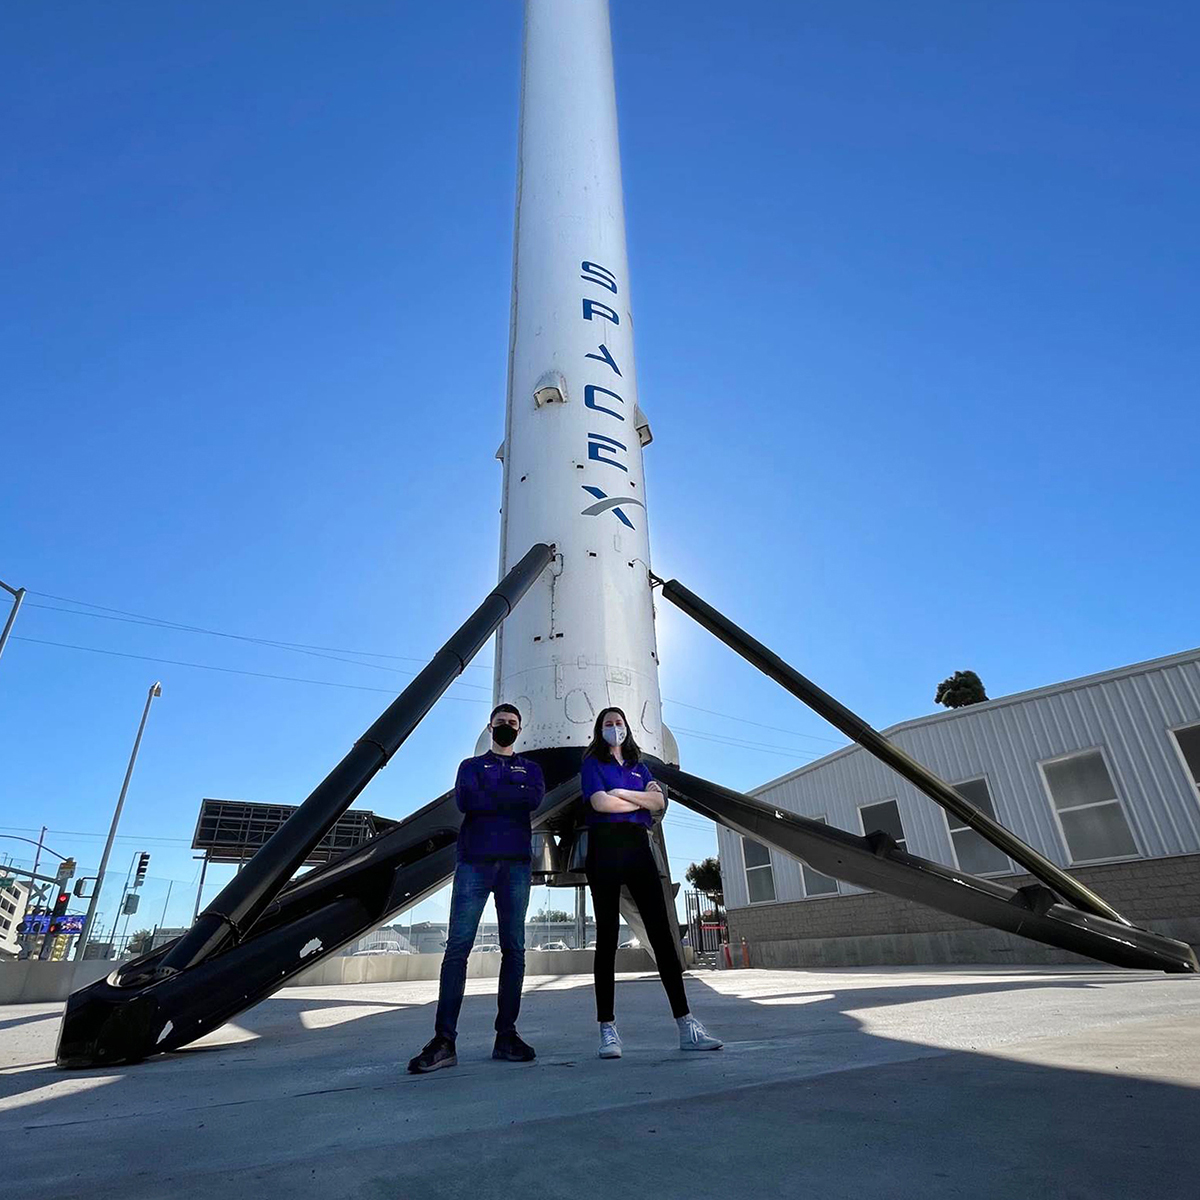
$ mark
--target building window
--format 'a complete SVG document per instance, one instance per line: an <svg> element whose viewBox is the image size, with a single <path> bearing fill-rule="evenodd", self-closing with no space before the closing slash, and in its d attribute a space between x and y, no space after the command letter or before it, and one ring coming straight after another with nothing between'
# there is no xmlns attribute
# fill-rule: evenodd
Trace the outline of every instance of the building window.
<svg viewBox="0 0 1200 1200"><path fill-rule="evenodd" d="M891 836L902 851L907 849L906 836L903 828L897 803L894 799L883 802L860 806L859 813L864 835L877 831L881 831Z"/></svg>
<svg viewBox="0 0 1200 1200"><path fill-rule="evenodd" d="M1181 758L1192 782L1200 795L1200 724L1171 731Z"/></svg>
<svg viewBox="0 0 1200 1200"><path fill-rule="evenodd" d="M801 861L801 869L802 883L805 897L814 897L836 895L840 892L837 880L821 873ZM825 816L809 818L823 824L828 823Z"/></svg>
<svg viewBox="0 0 1200 1200"><path fill-rule="evenodd" d="M1102 752L1097 748L1070 757L1039 764L1072 861L1077 864L1138 856L1138 850Z"/></svg>
<svg viewBox="0 0 1200 1200"><path fill-rule="evenodd" d="M956 817L946 811L946 818L956 862L960 870L976 875L1011 873L1012 865L1006 855L983 836L964 824ZM978 778L954 784L955 790L978 809L994 819L995 813L986 778Z"/></svg>
<svg viewBox="0 0 1200 1200"><path fill-rule="evenodd" d="M759 843L743 837L742 842L749 903L758 903L774 901L776 897L772 866L768 849Z"/></svg>

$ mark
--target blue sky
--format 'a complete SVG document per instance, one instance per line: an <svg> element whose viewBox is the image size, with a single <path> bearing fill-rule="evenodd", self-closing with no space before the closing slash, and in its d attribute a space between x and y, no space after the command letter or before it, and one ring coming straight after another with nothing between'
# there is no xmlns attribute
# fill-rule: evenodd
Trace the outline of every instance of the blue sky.
<svg viewBox="0 0 1200 1200"><path fill-rule="evenodd" d="M518 3L455 3L29 5L8 12L0 62L6 152L0 159L0 224L5 232L0 578L31 593L0 667L0 832L50 827L49 845L95 865L148 685L162 679L112 866L148 848L156 897L177 880L166 923L190 917L195 867L187 847L202 796L298 802L495 580L520 44ZM1190 3L695 3L613 1L614 28L640 390L656 439L646 457L655 569L681 578L878 726L929 712L937 680L969 666L997 696L1197 644L1197 139L1200 111L1192 58L1200 17ZM837 734L660 604L663 687L687 768L741 788L763 782L838 744ZM362 799L364 806L399 817L446 789L487 714L489 673L471 669ZM677 811L667 819L676 871L716 848L710 825ZM302 652L114 618L123 614L330 650Z"/></svg>

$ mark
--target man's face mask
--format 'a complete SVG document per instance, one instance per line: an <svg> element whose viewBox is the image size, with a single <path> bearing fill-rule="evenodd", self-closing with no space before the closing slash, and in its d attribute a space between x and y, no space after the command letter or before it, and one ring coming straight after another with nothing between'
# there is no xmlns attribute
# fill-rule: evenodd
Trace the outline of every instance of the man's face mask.
<svg viewBox="0 0 1200 1200"><path fill-rule="evenodd" d="M495 743L503 748L511 747L515 742L518 736L518 730L512 726L507 724L502 724L492 727L492 737Z"/></svg>

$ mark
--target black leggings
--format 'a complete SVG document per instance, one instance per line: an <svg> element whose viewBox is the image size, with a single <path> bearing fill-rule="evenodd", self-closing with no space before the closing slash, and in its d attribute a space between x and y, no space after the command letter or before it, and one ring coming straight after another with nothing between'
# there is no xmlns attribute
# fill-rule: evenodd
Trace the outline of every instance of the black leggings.
<svg viewBox="0 0 1200 1200"><path fill-rule="evenodd" d="M593 900L596 924L594 975L598 1021L614 1021L615 960L619 933L621 886L627 887L645 925L661 979L676 1019L689 1012L679 961L660 877L651 851L646 828L629 822L614 822L589 828L586 874Z"/></svg>

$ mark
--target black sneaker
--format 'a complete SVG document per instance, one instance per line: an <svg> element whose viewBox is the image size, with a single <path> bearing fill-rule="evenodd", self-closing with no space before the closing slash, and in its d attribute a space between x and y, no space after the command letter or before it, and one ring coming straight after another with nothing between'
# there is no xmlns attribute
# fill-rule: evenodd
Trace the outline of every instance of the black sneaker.
<svg viewBox="0 0 1200 1200"><path fill-rule="evenodd" d="M424 1047L420 1054L409 1061L407 1070L411 1073L427 1073L445 1067L451 1067L457 1064L455 1042L438 1034Z"/></svg>
<svg viewBox="0 0 1200 1200"><path fill-rule="evenodd" d="M492 1055L493 1059L515 1062L527 1062L532 1061L537 1057L534 1049L522 1040L516 1031L497 1035Z"/></svg>

